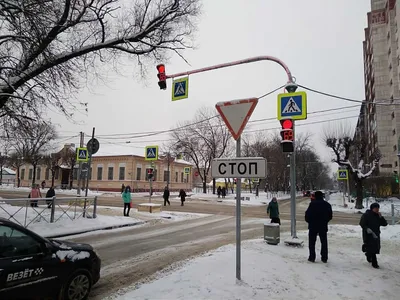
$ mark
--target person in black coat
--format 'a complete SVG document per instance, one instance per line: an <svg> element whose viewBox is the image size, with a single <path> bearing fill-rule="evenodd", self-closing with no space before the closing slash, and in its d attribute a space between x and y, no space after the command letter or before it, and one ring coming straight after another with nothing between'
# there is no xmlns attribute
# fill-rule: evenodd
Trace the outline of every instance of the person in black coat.
<svg viewBox="0 0 400 300"><path fill-rule="evenodd" d="M55 197L55 191L53 186L51 187L50 187L46 194L46 198L51 198ZM48 208L51 208L52 204L52 200L46 200L46 202L48 206Z"/></svg>
<svg viewBox="0 0 400 300"><path fill-rule="evenodd" d="M181 188L179 195L179 196L181 199L181 206L184 206L185 199L187 195L186 196L186 192L182 189Z"/></svg>
<svg viewBox="0 0 400 300"><path fill-rule="evenodd" d="M169 198L170 196L170 192L168 188L169 187L165 187L163 195L164 203L164 205L165 207L167 202L168 204L169 206L170 204Z"/></svg>
<svg viewBox="0 0 400 300"><path fill-rule="evenodd" d="M315 193L315 200L311 201L308 208L305 213L305 220L308 224L309 234L309 256L308 261L315 262L316 257L315 246L318 235L321 243L321 258L322 262L326 263L328 259L328 243L327 239L328 225L329 221L332 220L332 208L330 204L323 199L323 194L320 190Z"/></svg>
<svg viewBox="0 0 400 300"><path fill-rule="evenodd" d="M387 226L388 224L384 217L383 217L379 211L380 207L378 203L374 203L370 205L370 209L365 212L362 216L359 224L362 228L363 238L363 246L362 248L365 253L367 261L371 263L374 268L379 268L376 255L380 253L381 244L380 241L380 226Z"/></svg>

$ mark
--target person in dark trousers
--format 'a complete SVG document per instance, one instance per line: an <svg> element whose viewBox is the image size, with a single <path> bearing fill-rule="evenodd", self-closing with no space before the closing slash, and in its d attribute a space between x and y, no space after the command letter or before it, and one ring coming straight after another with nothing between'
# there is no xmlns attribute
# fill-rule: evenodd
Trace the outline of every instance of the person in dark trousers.
<svg viewBox="0 0 400 300"><path fill-rule="evenodd" d="M181 206L184 206L185 199L187 195L186 196L186 192L182 189L181 188L179 195L179 196L181 199Z"/></svg>
<svg viewBox="0 0 400 300"><path fill-rule="evenodd" d="M279 216L279 207L276 196L275 198L274 196L267 207L267 215L268 213L271 220L271 223L278 223L280 226L281 224Z"/></svg>
<svg viewBox="0 0 400 300"><path fill-rule="evenodd" d="M168 188L169 187L165 187L163 195L164 203L164 205L165 207L167 202L168 204L169 206L170 204L169 198L170 196L170 192Z"/></svg>
<svg viewBox="0 0 400 300"><path fill-rule="evenodd" d="M387 226L388 224L384 217L383 217L379 211L380 207L378 203L372 203L369 210L367 210L362 216L359 224L362 228L363 238L363 244L362 249L366 256L367 261L372 264L372 268L379 268L376 255L380 253L381 244L380 241L380 226Z"/></svg>
<svg viewBox="0 0 400 300"><path fill-rule="evenodd" d="M127 186L122 194L122 198L124 203L124 212L123 210L124 216L129 217L129 214L131 206L131 200L132 202L131 195L131 191L130 186Z"/></svg>
<svg viewBox="0 0 400 300"><path fill-rule="evenodd" d="M51 198L55 197L55 191L53 186L51 186L47 192L46 194L46 198ZM51 208L52 204L52 200L46 200L46 204L48 205L48 208Z"/></svg>
<svg viewBox="0 0 400 300"><path fill-rule="evenodd" d="M328 260L328 243L327 239L328 225L329 221L332 220L332 208L330 204L323 199L323 193L320 191L315 191L315 200L311 201L308 208L305 213L305 220L308 224L309 234L309 256L308 261L315 262L316 257L315 246L318 235L321 243L321 259L325 264Z"/></svg>
<svg viewBox="0 0 400 300"><path fill-rule="evenodd" d="M218 186L217 191L218 198L220 198L222 190L221 191L221 186Z"/></svg>
<svg viewBox="0 0 400 300"><path fill-rule="evenodd" d="M226 187L223 187L221 191L222 197L223 198L225 198L226 194Z"/></svg>

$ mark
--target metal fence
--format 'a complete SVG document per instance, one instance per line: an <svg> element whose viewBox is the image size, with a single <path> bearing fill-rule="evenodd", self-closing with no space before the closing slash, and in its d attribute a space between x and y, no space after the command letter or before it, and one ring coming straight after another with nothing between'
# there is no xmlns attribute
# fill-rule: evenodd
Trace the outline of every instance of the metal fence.
<svg viewBox="0 0 400 300"><path fill-rule="evenodd" d="M394 225L400 221L400 201L396 200L396 198L393 199L389 198L382 198L368 197L364 199L363 204L365 208L369 208L370 204L371 204L375 202L379 203L380 207L380 211L382 215L383 215L389 219L391 224Z"/></svg>
<svg viewBox="0 0 400 300"><path fill-rule="evenodd" d="M0 216L19 224L26 228L32 224L39 222L52 223L67 219L72 220L83 218L97 218L97 197L54 197L52 198L38 198L6 199L0 200Z"/></svg>

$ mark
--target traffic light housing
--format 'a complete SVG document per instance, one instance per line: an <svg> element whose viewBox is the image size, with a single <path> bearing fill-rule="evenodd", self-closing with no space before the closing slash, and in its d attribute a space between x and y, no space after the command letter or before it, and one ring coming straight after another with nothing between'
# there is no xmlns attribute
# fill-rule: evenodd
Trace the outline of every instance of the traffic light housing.
<svg viewBox="0 0 400 300"><path fill-rule="evenodd" d="M158 73L157 75L159 80L158 83L158 84L161 90L165 90L167 88L166 81L165 66L164 64L160 64L156 66Z"/></svg>
<svg viewBox="0 0 400 300"><path fill-rule="evenodd" d="M147 170L148 175L148 179L151 180L152 179L154 174L153 173L153 169L151 168Z"/></svg>
<svg viewBox="0 0 400 300"><path fill-rule="evenodd" d="M394 176L393 176L396 183L398 184L399 182L399 176L397 171L394 171Z"/></svg>
<svg viewBox="0 0 400 300"><path fill-rule="evenodd" d="M294 130L293 132L294 126L294 121L291 119L282 119L281 121L280 119L281 127L282 128L280 132L282 140L281 143L282 147L282 151L285 153L290 153L294 152Z"/></svg>

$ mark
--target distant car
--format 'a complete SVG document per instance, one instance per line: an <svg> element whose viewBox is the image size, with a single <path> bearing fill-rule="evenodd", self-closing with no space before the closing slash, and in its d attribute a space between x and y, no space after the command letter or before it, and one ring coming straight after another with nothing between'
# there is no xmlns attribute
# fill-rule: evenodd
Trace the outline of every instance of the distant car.
<svg viewBox="0 0 400 300"><path fill-rule="evenodd" d="M311 192L308 190L309 191L304 191L303 193L303 197L310 197Z"/></svg>
<svg viewBox="0 0 400 300"><path fill-rule="evenodd" d="M33 299L51 297L50 299L79 300L84 300L88 298L91 288L100 278L101 261L91 245L81 244L44 238L25 228L4 218L0 218L0 299Z"/></svg>

